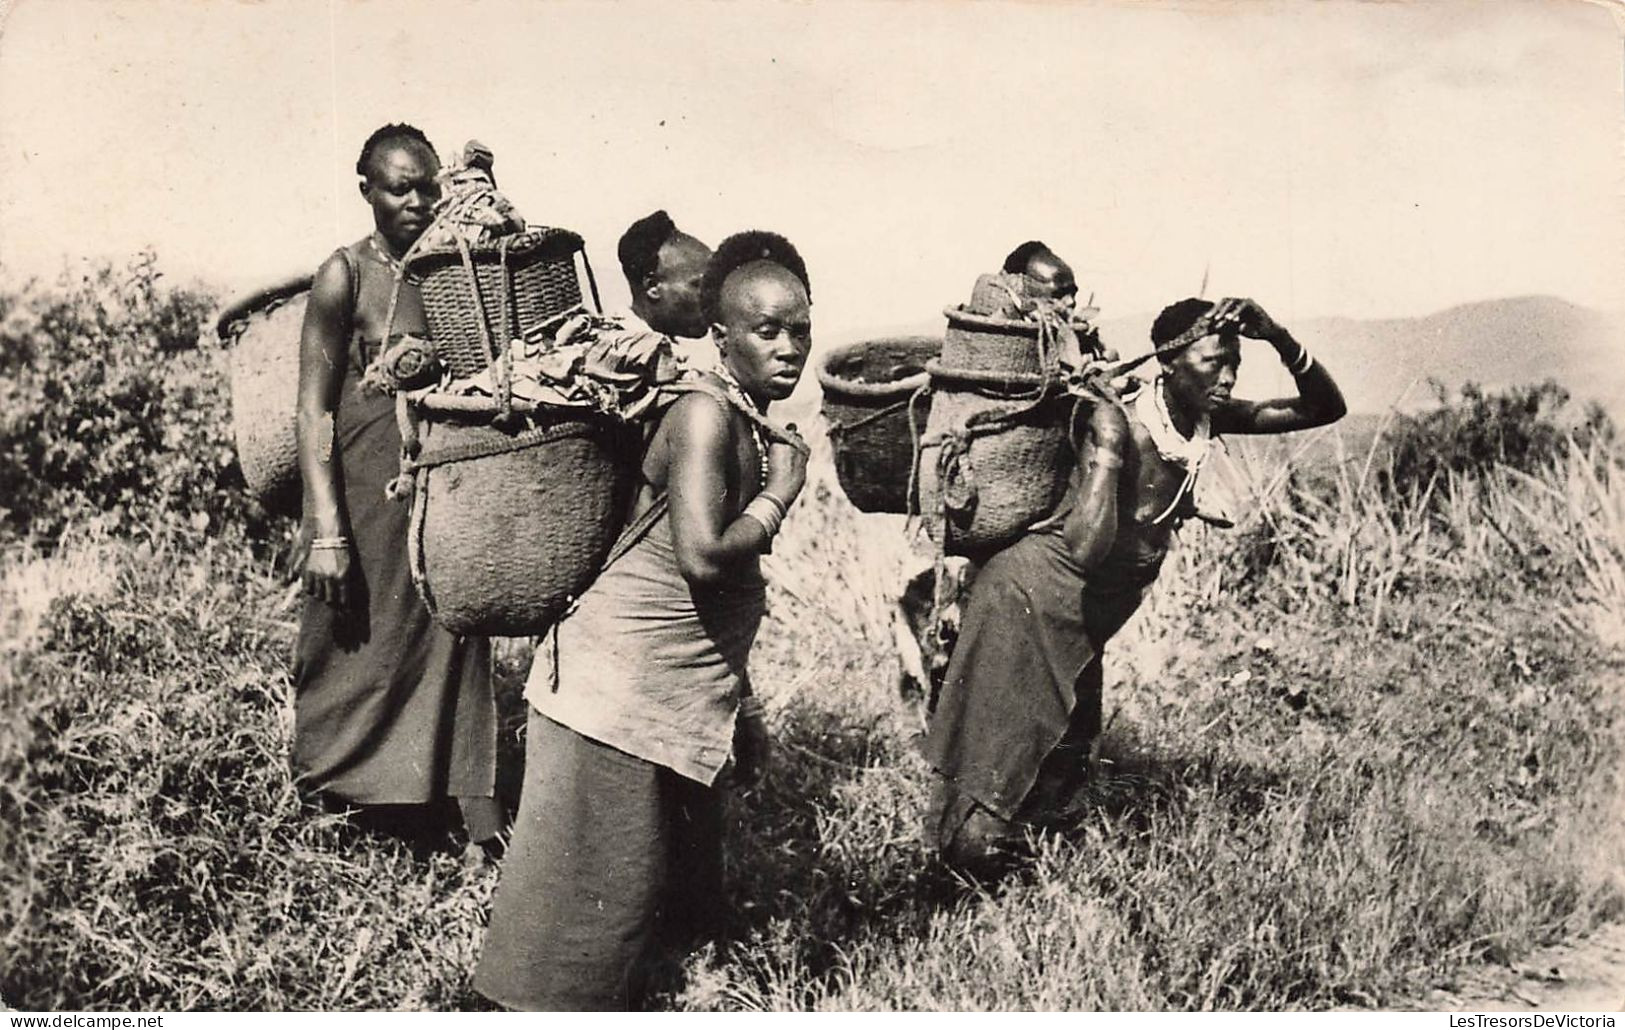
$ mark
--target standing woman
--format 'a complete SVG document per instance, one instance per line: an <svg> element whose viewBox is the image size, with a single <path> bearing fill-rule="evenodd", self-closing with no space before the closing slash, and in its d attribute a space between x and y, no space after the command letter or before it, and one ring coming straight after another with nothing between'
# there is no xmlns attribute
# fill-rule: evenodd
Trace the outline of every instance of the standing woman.
<svg viewBox="0 0 1625 1030"><path fill-rule="evenodd" d="M722 896L720 775L732 760L734 782L751 782L761 771L769 745L759 703L750 694L746 667L766 598L758 561L805 482L806 448L791 428L780 430L766 422L766 407L793 392L810 350L809 286L804 263L789 242L771 233L749 232L725 239L709 262L702 281L701 306L718 349L717 369L669 408L647 446L632 526L621 539L631 547L610 563L539 650L526 688L530 711L524 791L474 987L510 1009L622 1010L640 1004L656 937L679 946L707 933Z"/></svg>
<svg viewBox="0 0 1625 1030"><path fill-rule="evenodd" d="M305 597L293 671L296 717L292 762L297 783L332 804L364 806L366 822L426 843L441 835L456 818L448 799L456 799L471 840L493 847L501 840L501 810L494 799L495 725L489 646L485 640L453 636L432 622L410 579L406 547L409 506L385 498L385 486L398 474L401 442L392 397L363 386L362 375L382 345L399 262L430 223L438 191L439 160L422 132L408 124L384 125L366 140L357 163L361 194L371 207L376 230L328 258L315 275L301 335L297 425L306 532L311 539L303 576ZM414 287L402 285L391 332L427 335L421 299Z"/></svg>

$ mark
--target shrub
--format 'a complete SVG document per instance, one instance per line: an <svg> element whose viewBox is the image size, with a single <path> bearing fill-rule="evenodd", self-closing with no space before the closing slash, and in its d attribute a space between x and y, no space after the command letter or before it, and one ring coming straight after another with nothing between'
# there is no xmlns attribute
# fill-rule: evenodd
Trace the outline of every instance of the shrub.
<svg viewBox="0 0 1625 1030"><path fill-rule="evenodd" d="M226 524L264 521L244 492L230 436L229 402L211 333L199 340L215 299L207 290L166 285L150 251L119 267L104 263L75 282L64 279L51 288L32 282L18 288L0 288L0 537L30 536L48 546L71 524L90 520L118 534L150 537L156 530L202 533Z"/></svg>
<svg viewBox="0 0 1625 1030"><path fill-rule="evenodd" d="M1432 383L1440 405L1422 414L1400 418L1390 431L1388 468L1379 473L1379 481L1393 495L1406 496L1451 473L1484 472L1496 466L1508 466L1522 472L1537 473L1565 458L1571 440L1583 449L1613 444L1616 430L1606 413L1594 402L1581 407L1572 401L1568 391L1551 379L1541 384L1516 386L1491 393L1475 383L1465 384L1454 399L1440 383Z"/></svg>

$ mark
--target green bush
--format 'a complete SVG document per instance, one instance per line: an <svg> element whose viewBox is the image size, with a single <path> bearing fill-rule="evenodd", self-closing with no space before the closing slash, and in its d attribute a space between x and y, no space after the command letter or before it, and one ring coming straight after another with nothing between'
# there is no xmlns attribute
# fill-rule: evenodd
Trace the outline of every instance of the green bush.
<svg viewBox="0 0 1625 1030"><path fill-rule="evenodd" d="M1425 413L1400 418L1389 431L1389 467L1380 474L1379 482L1394 496L1407 496L1453 473L1483 472L1502 465L1535 474L1565 459L1571 440L1583 449L1613 443L1616 431L1610 419L1595 402L1582 406L1573 402L1567 390L1551 379L1541 384L1515 386L1499 391L1487 391L1477 384L1467 383L1454 398L1439 382L1432 383L1440 404Z"/></svg>
<svg viewBox="0 0 1625 1030"><path fill-rule="evenodd" d="M158 532L204 533L227 524L263 521L244 491L231 440L229 400L211 333L202 333L216 300L207 290L166 285L150 252L121 267L104 264L74 281L0 288L0 537L28 536L48 548L69 525L90 521L120 535L149 537Z"/></svg>

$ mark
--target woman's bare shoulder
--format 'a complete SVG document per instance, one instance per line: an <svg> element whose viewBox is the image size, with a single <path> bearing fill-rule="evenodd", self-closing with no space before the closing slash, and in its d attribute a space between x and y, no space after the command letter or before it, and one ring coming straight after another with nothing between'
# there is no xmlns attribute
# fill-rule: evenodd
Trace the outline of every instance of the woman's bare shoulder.
<svg viewBox="0 0 1625 1030"><path fill-rule="evenodd" d="M688 390L671 406L664 420L670 430L684 437L696 440L712 438L726 439L730 432L732 420L731 411L719 384L715 392L704 387Z"/></svg>
<svg viewBox="0 0 1625 1030"><path fill-rule="evenodd" d="M351 293L351 281L356 263L352 246L338 248L328 255L317 268L312 284L312 296L332 302L347 300Z"/></svg>

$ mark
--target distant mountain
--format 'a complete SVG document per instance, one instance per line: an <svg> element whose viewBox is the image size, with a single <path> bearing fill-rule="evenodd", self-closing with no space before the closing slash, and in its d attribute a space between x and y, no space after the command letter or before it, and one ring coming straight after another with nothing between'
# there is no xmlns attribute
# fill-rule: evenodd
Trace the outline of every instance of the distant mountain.
<svg viewBox="0 0 1625 1030"><path fill-rule="evenodd" d="M1625 414L1625 320L1551 296L1527 296L1464 304L1423 317L1387 319L1319 318L1290 323L1293 334L1335 370L1353 412L1381 412L1400 402L1405 410L1428 405L1434 397L1423 380L1432 377L1453 388L1470 381L1492 388L1555 379L1578 398L1597 401L1617 417ZM1128 356L1147 350L1151 314L1102 321L1102 339ZM1237 393L1256 396L1258 390L1286 387L1286 377L1272 361L1258 362L1258 350L1244 351L1243 379Z"/></svg>

